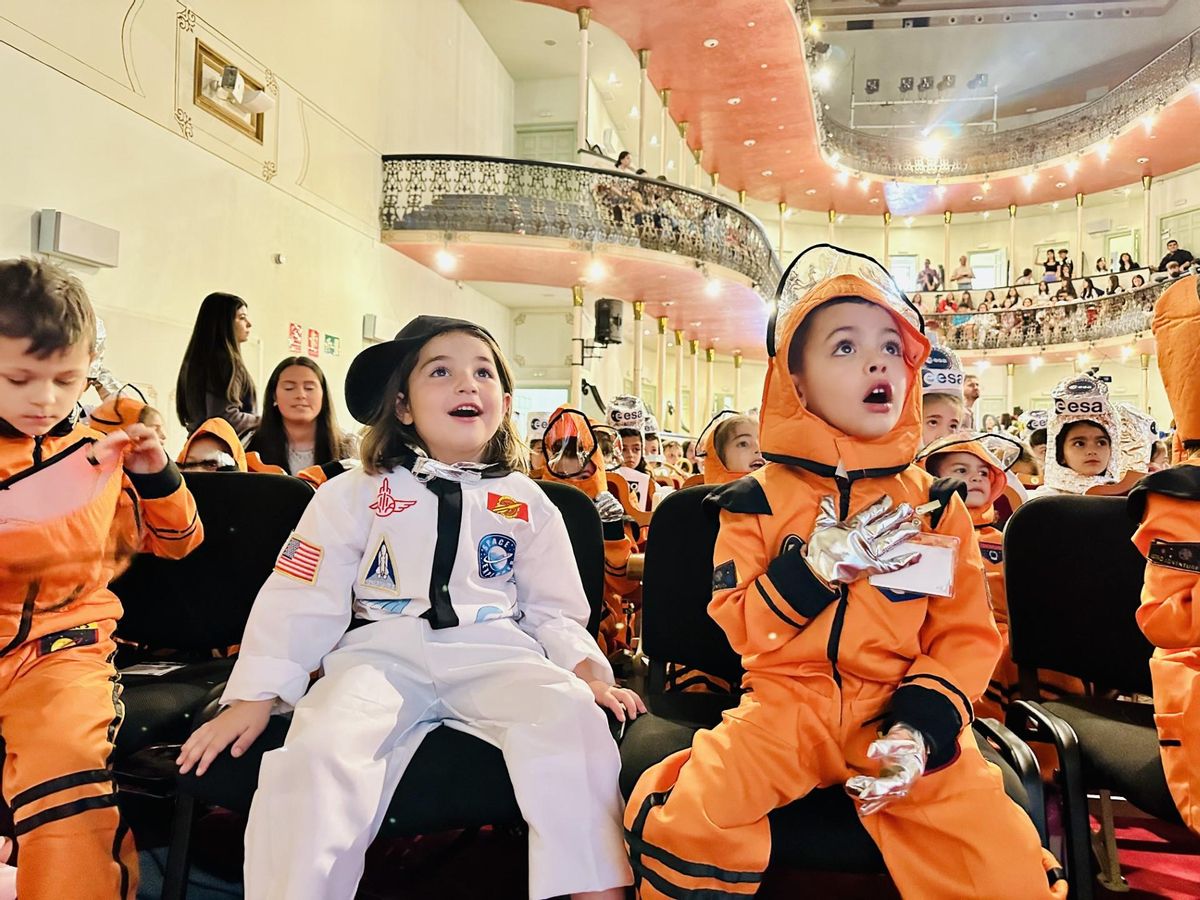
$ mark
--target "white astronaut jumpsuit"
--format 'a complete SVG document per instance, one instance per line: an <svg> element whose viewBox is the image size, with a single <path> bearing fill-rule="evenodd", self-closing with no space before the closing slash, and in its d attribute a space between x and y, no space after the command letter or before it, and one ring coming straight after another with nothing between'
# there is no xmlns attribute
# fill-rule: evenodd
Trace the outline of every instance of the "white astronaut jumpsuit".
<svg viewBox="0 0 1200 900"><path fill-rule="evenodd" d="M590 678L613 682L612 670L585 626L589 612L562 517L540 488L520 473L474 480L418 480L407 468L378 476L352 470L318 490L255 602L236 665L221 702L275 698L296 709L284 748L265 754L247 829L245 883L249 900L352 899L363 870L364 857L406 767L425 735L444 721L501 749L529 834L529 896L541 898L633 883L622 840L618 750L590 690L571 670L586 662ZM323 675L309 691L309 673L321 667Z"/></svg>

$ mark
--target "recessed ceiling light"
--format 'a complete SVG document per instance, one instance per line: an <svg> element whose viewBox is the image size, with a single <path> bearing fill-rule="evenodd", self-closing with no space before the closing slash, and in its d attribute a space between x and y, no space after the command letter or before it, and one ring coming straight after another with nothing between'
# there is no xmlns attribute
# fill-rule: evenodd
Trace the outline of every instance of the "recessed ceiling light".
<svg viewBox="0 0 1200 900"><path fill-rule="evenodd" d="M743 141L744 146L748 147L752 147L756 145L756 139L747 139Z"/></svg>
<svg viewBox="0 0 1200 900"><path fill-rule="evenodd" d="M836 180L839 185L844 186L848 183L850 175L845 171L839 171L835 177Z"/></svg>
<svg viewBox="0 0 1200 900"><path fill-rule="evenodd" d="M975 195L971 198L973 202L982 202L984 198L983 195Z"/></svg>
<svg viewBox="0 0 1200 900"><path fill-rule="evenodd" d="M698 327L703 323L700 321L693 321L688 324L692 327Z"/></svg>
<svg viewBox="0 0 1200 900"><path fill-rule="evenodd" d="M770 102L775 102L779 101L777 96L773 96L771 97L770 98Z"/></svg>
<svg viewBox="0 0 1200 900"><path fill-rule="evenodd" d="M760 65L760 69L765 69L769 68L767 63L763 63L761 64Z"/></svg>
<svg viewBox="0 0 1200 900"><path fill-rule="evenodd" d="M1060 182L1056 182L1055 187L1058 189L1062 189L1066 187L1067 183L1063 181L1058 181Z"/></svg>
<svg viewBox="0 0 1200 900"><path fill-rule="evenodd" d="M735 106L741 103L741 97L732 97L727 100L727 104Z"/></svg>
<svg viewBox="0 0 1200 900"><path fill-rule="evenodd" d="M875 197L871 197L869 201L871 204L878 204L879 202L879 198Z"/></svg>
<svg viewBox="0 0 1200 900"><path fill-rule="evenodd" d="M1030 108L1026 108L1025 112L1028 113L1034 113L1038 111L1038 107L1028 107Z"/></svg>
<svg viewBox="0 0 1200 900"><path fill-rule="evenodd" d="M1149 162L1149 157L1138 157L1136 161L1139 164L1145 164Z"/></svg>
<svg viewBox="0 0 1200 900"><path fill-rule="evenodd" d="M769 177L773 175L773 170L767 169L769 170L765 170L761 173L763 177Z"/></svg>
<svg viewBox="0 0 1200 900"><path fill-rule="evenodd" d="M785 129L785 125L781 124L777 126L777 130L781 131Z"/></svg>
<svg viewBox="0 0 1200 900"><path fill-rule="evenodd" d="M719 44L719 40L715 38L710 38L703 41L703 46L710 49L717 47Z"/></svg>
<svg viewBox="0 0 1200 900"><path fill-rule="evenodd" d="M665 301L662 305L666 307L669 307L674 305L674 301Z"/></svg>
<svg viewBox="0 0 1200 900"><path fill-rule="evenodd" d="M810 188L805 191L806 195L812 196L816 194L817 193L816 189Z"/></svg>
<svg viewBox="0 0 1200 900"><path fill-rule="evenodd" d="M792 151L791 149L787 149L789 150L785 150L785 155L791 155ZM804 171L800 169L801 173Z"/></svg>
<svg viewBox="0 0 1200 900"><path fill-rule="evenodd" d="M756 22L754 21L748 21L746 26L752 28L756 26Z"/></svg>

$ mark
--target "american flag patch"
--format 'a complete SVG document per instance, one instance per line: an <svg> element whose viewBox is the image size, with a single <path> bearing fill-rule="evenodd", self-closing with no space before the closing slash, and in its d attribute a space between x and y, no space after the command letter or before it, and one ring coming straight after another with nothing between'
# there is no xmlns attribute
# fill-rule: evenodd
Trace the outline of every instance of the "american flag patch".
<svg viewBox="0 0 1200 900"><path fill-rule="evenodd" d="M323 555L323 549L293 534L288 540L277 558L274 571L307 584L315 583Z"/></svg>

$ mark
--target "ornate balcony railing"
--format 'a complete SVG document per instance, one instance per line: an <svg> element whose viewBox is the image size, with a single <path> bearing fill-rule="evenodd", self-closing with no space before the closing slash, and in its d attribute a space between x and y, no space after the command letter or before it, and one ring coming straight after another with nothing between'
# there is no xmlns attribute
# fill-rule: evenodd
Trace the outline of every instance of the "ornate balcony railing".
<svg viewBox="0 0 1200 900"><path fill-rule="evenodd" d="M813 93L820 143L825 154L847 169L894 178L962 178L1013 171L1060 159L1111 138L1140 117L1156 111L1200 78L1200 29L1194 31L1120 84L1092 102L1036 124L994 133L964 135L955 139L946 156L930 157L922 152L920 139L886 137L876 133L853 129L831 117L815 86ZM796 0L796 14L805 27L810 19L807 0ZM805 38L805 52L812 70L815 66L813 43Z"/></svg>
<svg viewBox="0 0 1200 900"><path fill-rule="evenodd" d="M1156 300L1170 282L1153 283L1137 289L1087 299L1028 306L1021 305L983 312L925 313L926 327L939 333L942 343L960 351L974 351L1014 348L1043 348L1055 345L1097 341L1149 331Z"/></svg>
<svg viewBox="0 0 1200 900"><path fill-rule="evenodd" d="M702 193L654 179L574 165L466 155L392 155L383 157L382 231L425 230L533 235L564 238L587 245L614 244L676 254L730 269L747 277L765 297L772 294L781 274L781 266L760 221L740 208Z"/></svg>

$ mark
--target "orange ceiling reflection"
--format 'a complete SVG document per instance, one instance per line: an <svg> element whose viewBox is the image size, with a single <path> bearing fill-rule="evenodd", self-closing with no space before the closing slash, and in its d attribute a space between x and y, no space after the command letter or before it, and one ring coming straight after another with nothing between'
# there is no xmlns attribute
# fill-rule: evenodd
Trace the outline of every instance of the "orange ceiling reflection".
<svg viewBox="0 0 1200 900"><path fill-rule="evenodd" d="M802 209L864 215L888 212L901 216L1004 209L1012 202L1019 206L1073 199L1076 193L1092 194L1138 183L1144 174L1167 174L1200 162L1200 89L1187 94L1157 113L1151 126L1139 125L1113 141L1107 159L1091 151L1076 160L1073 171L1063 164L1045 167L1031 175L990 179L986 193L979 181L935 187L840 174L820 157L801 37L791 4L785 0L728 0L707 4L629 0L527 0L573 13L581 6L591 7L593 20L616 32L632 50L651 49L648 75L656 88L671 88L669 108L673 121L689 123L687 142L691 148L703 147L705 170L720 173L720 184L734 190L744 189L750 197ZM711 49L703 44L712 38L719 43Z"/></svg>

